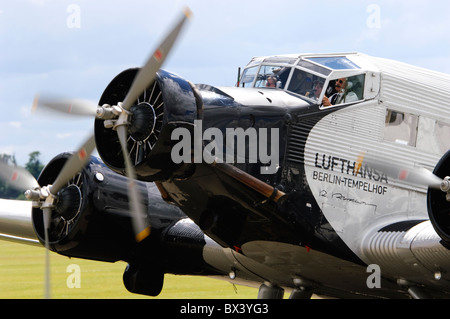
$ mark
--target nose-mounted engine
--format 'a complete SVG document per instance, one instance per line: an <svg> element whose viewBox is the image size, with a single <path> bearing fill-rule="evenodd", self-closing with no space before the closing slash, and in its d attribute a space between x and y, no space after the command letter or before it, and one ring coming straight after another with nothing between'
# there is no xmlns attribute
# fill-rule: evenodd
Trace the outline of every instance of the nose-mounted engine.
<svg viewBox="0 0 450 319"><path fill-rule="evenodd" d="M132 164L135 168L137 177L141 180L152 181L166 179L179 169L180 165L174 164L171 158L171 151L173 144L171 137L172 131L178 127L185 127L192 130L194 121L200 117L202 106L200 95L192 84L176 75L160 70L155 81L148 86L130 108L126 124L127 130L127 151ZM95 134L97 149L103 161L113 170L121 174L126 174L126 166L119 138L115 130L115 120L103 119L100 113L95 122ZM139 69L128 69L116 76L105 90L98 105L103 105L103 109L110 110L105 112L114 112L113 106L124 100Z"/></svg>
<svg viewBox="0 0 450 319"><path fill-rule="evenodd" d="M448 151L441 159L436 166L433 172L434 174L442 179L440 189L433 188L429 188L427 197L428 211L431 223L438 234L441 238L446 247L450 248L450 176L450 151Z"/></svg>

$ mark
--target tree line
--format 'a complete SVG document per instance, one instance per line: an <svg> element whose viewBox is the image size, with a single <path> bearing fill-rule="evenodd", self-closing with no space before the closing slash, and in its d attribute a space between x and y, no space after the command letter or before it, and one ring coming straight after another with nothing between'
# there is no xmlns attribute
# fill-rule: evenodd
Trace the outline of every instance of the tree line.
<svg viewBox="0 0 450 319"><path fill-rule="evenodd" d="M29 161L25 164L25 168L37 179L40 173L44 167L44 164L39 160L40 155L40 151L34 151L29 154ZM6 182L0 181L0 199L15 199L24 200L26 199L23 193L23 191L17 190L9 186ZM0 154L0 161L8 165L13 166L17 166L17 162L14 155L4 154Z"/></svg>

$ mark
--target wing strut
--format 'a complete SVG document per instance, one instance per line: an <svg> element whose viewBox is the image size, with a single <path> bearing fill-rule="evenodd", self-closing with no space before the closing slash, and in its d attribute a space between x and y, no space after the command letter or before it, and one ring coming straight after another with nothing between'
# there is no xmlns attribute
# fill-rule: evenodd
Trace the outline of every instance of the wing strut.
<svg viewBox="0 0 450 319"><path fill-rule="evenodd" d="M271 200L276 203L284 196L287 194L263 182L251 175L231 165L223 164L213 164L213 166L229 176L242 183L252 189L256 191L267 198L267 200Z"/></svg>

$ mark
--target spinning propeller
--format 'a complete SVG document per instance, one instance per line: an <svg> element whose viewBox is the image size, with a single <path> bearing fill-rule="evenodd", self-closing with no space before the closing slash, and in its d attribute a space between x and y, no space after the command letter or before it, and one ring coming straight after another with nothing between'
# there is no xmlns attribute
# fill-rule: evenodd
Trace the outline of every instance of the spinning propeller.
<svg viewBox="0 0 450 319"><path fill-rule="evenodd" d="M132 221L136 240L139 242L146 238L150 233L150 226L146 220L146 214L139 193L136 188L135 183L136 174L128 153L127 146L127 135L129 135L130 124L133 114L131 108L142 93L156 80L157 72L161 67L179 35L186 21L191 15L190 9L186 8L182 17L164 39L137 74L124 100L112 106L108 105L98 106L89 101L78 99L59 99L49 95L43 96L36 96L33 106L34 110L39 106L44 106L56 111L68 114L82 116L94 116L99 119L103 119L105 127L111 128L117 132L121 147L124 159L126 173L129 179L128 196L129 194L130 209L132 213Z"/></svg>
<svg viewBox="0 0 450 319"><path fill-rule="evenodd" d="M67 161L52 185L40 186L35 178L24 168L10 166L0 162L0 179L4 180L9 185L14 188L25 192L26 198L33 201L33 206L40 208L43 212L43 219L45 239L46 255L46 276L45 297L50 298L50 275L49 271L50 267L49 254L49 230L51 219L51 215L53 210L60 199L59 193L70 180L85 166L89 159L89 156L93 151L95 147L94 137L90 137Z"/></svg>
<svg viewBox="0 0 450 319"><path fill-rule="evenodd" d="M450 193L450 176L443 179L437 176L432 172L422 167L413 167L404 163L402 164L393 163L381 158L370 156L366 156L366 154L360 154L357 161L357 169L360 169L363 163L369 167L381 171L391 178L413 185L425 186L434 189L440 190L446 193Z"/></svg>

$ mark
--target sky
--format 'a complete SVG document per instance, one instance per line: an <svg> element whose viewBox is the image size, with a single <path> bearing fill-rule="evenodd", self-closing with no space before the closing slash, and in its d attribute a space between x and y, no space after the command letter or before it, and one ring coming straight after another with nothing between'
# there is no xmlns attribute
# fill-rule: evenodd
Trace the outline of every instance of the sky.
<svg viewBox="0 0 450 319"><path fill-rule="evenodd" d="M141 66L180 15L184 7L189 6L193 15L163 67L195 83L203 83L218 86L233 86L236 81L238 67L244 67L253 56L299 53L361 52L369 55L392 59L450 74L450 2L446 0L417 1L413 0L366 1L234 0L219 1L213 0L121 0L0 0L0 153L13 154L22 167L28 160L28 154L34 151L41 151L41 162L46 163L59 153L76 150L93 130L93 119L72 118L43 112L31 112L31 105L37 92L52 93L72 98L83 98L97 103L104 89L115 76L127 68Z"/></svg>

